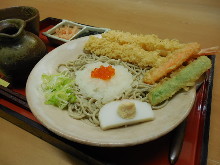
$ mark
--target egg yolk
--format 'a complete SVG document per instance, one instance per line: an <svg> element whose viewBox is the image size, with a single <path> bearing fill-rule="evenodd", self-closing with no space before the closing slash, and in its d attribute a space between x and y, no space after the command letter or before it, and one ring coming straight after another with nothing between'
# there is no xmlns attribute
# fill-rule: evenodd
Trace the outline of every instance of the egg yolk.
<svg viewBox="0 0 220 165"><path fill-rule="evenodd" d="M112 78L115 74L115 69L111 66L104 67L102 64L99 68L95 68L91 73L91 77L94 78L98 78L104 80L108 80Z"/></svg>

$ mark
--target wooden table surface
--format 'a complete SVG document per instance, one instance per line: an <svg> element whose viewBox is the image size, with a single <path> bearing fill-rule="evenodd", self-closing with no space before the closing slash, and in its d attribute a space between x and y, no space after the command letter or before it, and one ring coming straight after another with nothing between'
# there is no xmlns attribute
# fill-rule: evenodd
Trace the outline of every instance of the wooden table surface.
<svg viewBox="0 0 220 165"><path fill-rule="evenodd" d="M203 48L220 45L220 1L218 0L168 0L111 0L109 1L103 0L32 0L1 0L0 4L0 8L5 8L13 6L31 6L35 7L39 10L41 20L47 17L61 18L99 27L103 27L132 32L130 33L156 34L161 38L167 38L171 39L175 38L183 42L189 42L196 41L200 43ZM37 164L58 165L83 164L82 162L42 140L1 118L0 119L0 164L5 165L32 165ZM220 111L218 105L220 101L220 56L216 56L212 102L208 157L208 165L220 165L220 121L219 123Z"/></svg>

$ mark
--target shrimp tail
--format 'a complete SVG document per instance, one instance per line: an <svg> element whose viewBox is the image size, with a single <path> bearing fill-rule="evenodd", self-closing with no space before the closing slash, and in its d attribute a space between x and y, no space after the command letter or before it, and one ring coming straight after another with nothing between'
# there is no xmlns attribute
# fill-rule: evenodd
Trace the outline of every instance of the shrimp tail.
<svg viewBox="0 0 220 165"><path fill-rule="evenodd" d="M214 55L218 53L220 53L219 46L214 46L216 47L204 48L206 49L201 49L199 53L196 55L195 56L209 55Z"/></svg>

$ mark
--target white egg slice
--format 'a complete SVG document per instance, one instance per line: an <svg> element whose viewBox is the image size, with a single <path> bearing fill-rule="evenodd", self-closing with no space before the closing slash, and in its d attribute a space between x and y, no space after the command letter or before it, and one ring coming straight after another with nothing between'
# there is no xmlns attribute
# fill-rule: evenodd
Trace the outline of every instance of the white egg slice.
<svg viewBox="0 0 220 165"><path fill-rule="evenodd" d="M138 123L143 122L154 120L154 113L151 107L151 105L145 102L140 102L142 101L136 100L124 99L124 100L109 102L111 103L106 104L100 109L99 116L100 125L101 129L105 130L118 127L125 126ZM125 119L119 116L118 111L118 107L123 103L127 103L125 102L130 102L135 104L136 110L136 114L133 118L129 119Z"/></svg>

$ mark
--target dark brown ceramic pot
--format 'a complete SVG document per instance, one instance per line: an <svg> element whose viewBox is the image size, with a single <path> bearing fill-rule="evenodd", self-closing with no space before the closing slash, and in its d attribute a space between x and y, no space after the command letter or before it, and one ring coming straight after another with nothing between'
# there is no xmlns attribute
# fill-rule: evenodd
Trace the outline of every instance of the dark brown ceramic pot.
<svg viewBox="0 0 220 165"><path fill-rule="evenodd" d="M39 35L39 23L40 19L39 12L36 8L27 6L15 6L13 7L0 9L0 21L7 19L21 19L25 21L26 23L25 30L33 33L37 35Z"/></svg>
<svg viewBox="0 0 220 165"><path fill-rule="evenodd" d="M40 38L32 33L28 32L24 30L25 26L25 21L18 19L8 19L6 20L0 21L0 70L1 74L5 75L10 82L15 85L25 85L27 79L30 72L35 65L46 53L46 47L45 45Z"/></svg>

